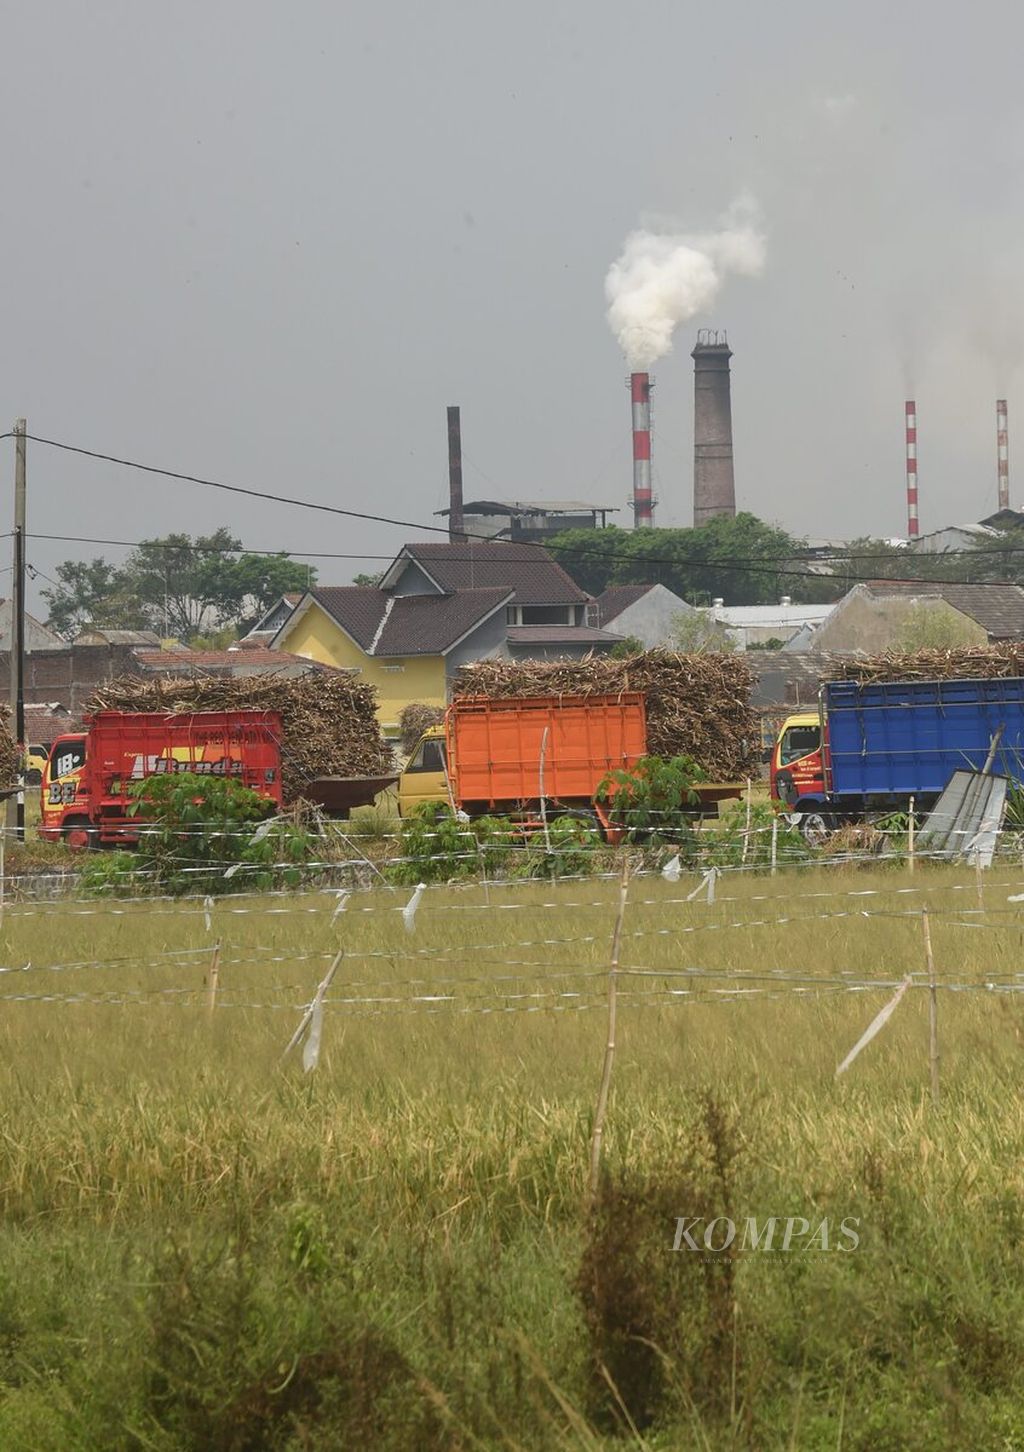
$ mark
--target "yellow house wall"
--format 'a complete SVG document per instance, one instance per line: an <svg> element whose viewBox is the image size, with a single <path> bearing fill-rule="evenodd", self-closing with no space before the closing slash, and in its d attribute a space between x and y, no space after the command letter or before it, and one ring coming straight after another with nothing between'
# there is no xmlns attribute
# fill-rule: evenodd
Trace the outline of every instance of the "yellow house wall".
<svg viewBox="0 0 1024 1452"><path fill-rule="evenodd" d="M444 657L440 655L377 659L368 655L317 606L313 605L296 623L285 627L279 641L279 648L320 663L342 668L357 669L361 678L376 687L378 694L378 720L386 732L396 732L399 713L410 702L420 702L443 707L446 703L446 681ZM401 666L401 670L387 670L389 666Z"/></svg>

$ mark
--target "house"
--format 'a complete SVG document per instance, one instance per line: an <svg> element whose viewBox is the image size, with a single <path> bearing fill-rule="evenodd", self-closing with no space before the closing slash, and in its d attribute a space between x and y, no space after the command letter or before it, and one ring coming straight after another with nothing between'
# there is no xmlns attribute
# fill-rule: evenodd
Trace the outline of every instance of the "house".
<svg viewBox="0 0 1024 1452"><path fill-rule="evenodd" d="M306 593L273 638L272 648L359 672L379 690L381 726L393 735L402 708L413 701L445 706L450 679L462 664L494 656L548 659L610 649L621 637L586 624L588 597L544 550L497 542L433 543L406 545L376 586L317 587Z"/></svg>
<svg viewBox="0 0 1024 1452"><path fill-rule="evenodd" d="M962 624L963 642L983 644L1024 638L1024 588L1010 584L962 584L905 582L884 580L857 584L835 605L830 616L812 633L811 648L818 653L872 653L897 646L908 621L920 615L921 608L932 606L956 613Z"/></svg>
<svg viewBox="0 0 1024 1452"><path fill-rule="evenodd" d="M269 643L296 607L302 598L301 592L285 594L277 600L242 638L244 641Z"/></svg>
<svg viewBox="0 0 1024 1452"><path fill-rule="evenodd" d="M25 647L26 653L63 648L67 642L26 611L25 616ZM13 602L9 599L0 599L0 651L10 651L12 643L12 630Z"/></svg>
<svg viewBox="0 0 1024 1452"><path fill-rule="evenodd" d="M681 616L696 616L700 613L679 596L662 584L611 585L594 601L590 611L590 622L603 629L610 629L622 637L636 639L647 649L671 646L675 641Z"/></svg>
<svg viewBox="0 0 1024 1452"><path fill-rule="evenodd" d="M479 500L463 504L463 524L469 536L476 539L544 542L552 536L567 530L606 528L608 513L619 512L617 508L580 501L516 501L510 502ZM435 511L439 517L449 517L450 509Z"/></svg>
<svg viewBox="0 0 1024 1452"><path fill-rule="evenodd" d="M161 637L151 630L108 629L90 624L81 630L73 643L77 646L148 647L157 648L161 647Z"/></svg>
<svg viewBox="0 0 1024 1452"><path fill-rule="evenodd" d="M834 604L807 605L803 604L794 605L789 596L783 596L778 605L726 606L722 600L715 600L709 612L711 619L724 626L739 649L784 644L807 627L819 628L835 608Z"/></svg>
<svg viewBox="0 0 1024 1452"><path fill-rule="evenodd" d="M939 554L947 552L960 552L996 542L1002 537L1002 530L987 523L953 525L910 539L907 543L907 549L912 552L927 554Z"/></svg>
<svg viewBox="0 0 1024 1452"><path fill-rule="evenodd" d="M221 650L192 650L185 648L166 650L136 649L133 653L137 673L143 676L158 675L176 677L195 675L217 678L233 679L270 674L286 678L307 673L312 665L310 661L284 651L272 650L259 644L247 647L237 645Z"/></svg>

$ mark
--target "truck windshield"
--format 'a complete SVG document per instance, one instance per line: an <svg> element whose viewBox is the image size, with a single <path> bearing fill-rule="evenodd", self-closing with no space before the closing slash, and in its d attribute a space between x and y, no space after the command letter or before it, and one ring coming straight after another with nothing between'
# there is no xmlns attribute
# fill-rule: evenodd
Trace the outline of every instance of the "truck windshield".
<svg viewBox="0 0 1024 1452"><path fill-rule="evenodd" d="M86 756L85 739L76 741L72 740L57 742L53 750L50 764L52 777L62 777L78 769L84 765Z"/></svg>
<svg viewBox="0 0 1024 1452"><path fill-rule="evenodd" d="M406 768L406 772L445 772L444 743L438 739L429 739L422 742Z"/></svg>
<svg viewBox="0 0 1024 1452"><path fill-rule="evenodd" d="M784 766L817 750L820 744L820 728L817 724L809 726L794 726L784 732L780 748L780 765Z"/></svg>

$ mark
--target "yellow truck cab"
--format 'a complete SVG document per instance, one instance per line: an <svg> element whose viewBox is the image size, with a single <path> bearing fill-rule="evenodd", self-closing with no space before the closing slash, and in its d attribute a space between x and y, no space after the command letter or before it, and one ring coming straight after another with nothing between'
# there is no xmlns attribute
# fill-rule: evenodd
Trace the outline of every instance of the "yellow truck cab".
<svg viewBox="0 0 1024 1452"><path fill-rule="evenodd" d="M791 714L783 724L770 757L770 793L773 800L790 805L800 796L823 792L823 761L822 722L818 711Z"/></svg>
<svg viewBox="0 0 1024 1452"><path fill-rule="evenodd" d="M399 815L403 818L411 816L418 805L425 802L449 803L449 793L446 771L446 752L445 729L442 724L427 729L402 772L398 784Z"/></svg>

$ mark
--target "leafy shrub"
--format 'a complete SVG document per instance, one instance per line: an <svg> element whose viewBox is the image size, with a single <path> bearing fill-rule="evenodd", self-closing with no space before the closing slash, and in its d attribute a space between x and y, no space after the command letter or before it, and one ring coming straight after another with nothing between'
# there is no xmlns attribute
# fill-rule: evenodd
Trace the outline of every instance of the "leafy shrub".
<svg viewBox="0 0 1024 1452"><path fill-rule="evenodd" d="M302 867L315 857L315 839L297 820L273 816L274 804L237 781L188 773L152 776L132 786L133 803L130 812L143 818L135 861L147 884L157 890L176 894L200 892L213 895L240 887L263 891L276 885L295 886L302 880Z"/></svg>
<svg viewBox="0 0 1024 1452"><path fill-rule="evenodd" d="M778 820L776 848L779 865L809 859L814 853L801 833L782 817L778 817L772 805L763 802L751 805L749 832L747 828L747 809L745 804L733 804L722 813L719 832L708 833L704 841L703 865L725 867L744 865L755 867L769 866L771 859L771 831L773 820Z"/></svg>
<svg viewBox="0 0 1024 1452"><path fill-rule="evenodd" d="M534 832L524 850L511 864L511 875L551 878L584 874L593 868L594 854L602 845L602 836L596 821L580 815L564 814L548 821L548 843L541 832Z"/></svg>
<svg viewBox="0 0 1024 1452"><path fill-rule="evenodd" d="M510 852L515 829L507 818L485 816L472 821L455 816L446 804L426 801L416 807L413 815L403 822L401 840L401 861L391 867L389 875L397 883L441 882L476 874L484 864L488 873L497 872L504 866Z"/></svg>
<svg viewBox="0 0 1024 1452"><path fill-rule="evenodd" d="M85 895L93 897L125 896L139 889L144 890L146 879L137 877L141 864L138 857L132 852L118 851L85 854L83 868L79 879L81 888Z"/></svg>
<svg viewBox="0 0 1024 1452"><path fill-rule="evenodd" d="M599 786L596 795L598 801L604 804L613 825L624 828L628 841L669 842L689 849L693 847L692 816L701 803L695 786L707 780L706 773L692 757L681 755L669 759L647 756L640 759L633 770L614 770L606 776Z"/></svg>

